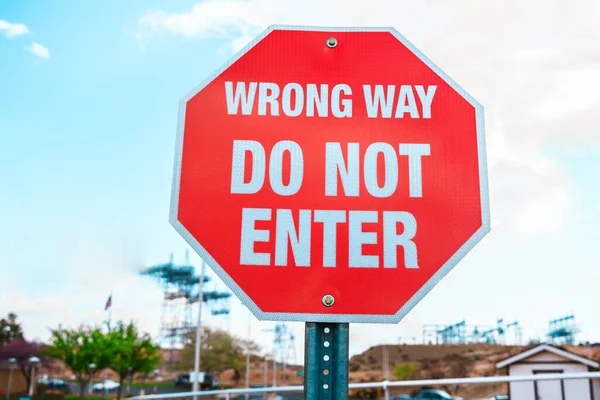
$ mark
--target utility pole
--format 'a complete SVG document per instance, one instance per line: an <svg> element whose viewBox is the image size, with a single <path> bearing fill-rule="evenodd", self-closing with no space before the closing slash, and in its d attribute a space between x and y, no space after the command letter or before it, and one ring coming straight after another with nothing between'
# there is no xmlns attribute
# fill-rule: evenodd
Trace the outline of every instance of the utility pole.
<svg viewBox="0 0 600 400"><path fill-rule="evenodd" d="M274 348L273 353L273 379L272 386L275 387L277 386L277 378L276 376L277 372L276 355L276 351Z"/></svg>
<svg viewBox="0 0 600 400"><path fill-rule="evenodd" d="M9 358L8 363L9 361L9 372L7 386L6 400L9 400L11 395L11 391L12 379L13 371L16 364L16 358Z"/></svg>
<svg viewBox="0 0 600 400"><path fill-rule="evenodd" d="M89 366L89 373L90 377L89 381L88 394L91 396L93 392L93 383L94 371L96 367L96 364L92 363L90 363Z"/></svg>
<svg viewBox="0 0 600 400"><path fill-rule="evenodd" d="M199 284L198 313L198 323L196 332L195 355L195 364L194 373L193 388L193 392L197 392L199 390L200 360L200 347L202 326L201 315L203 300L203 286L205 271L205 264L203 260L201 262L201 272ZM195 394L192 399L197 400L197 396Z"/></svg>
<svg viewBox="0 0 600 400"><path fill-rule="evenodd" d="M266 388L268 384L268 362L266 354L264 357L264 371L263 382L263 386Z"/></svg>
<svg viewBox="0 0 600 400"><path fill-rule="evenodd" d="M389 352L387 347L384 343L382 346L383 352L383 367L384 381L389 381ZM385 399L389 399L390 398L388 384L384 385Z"/></svg>
<svg viewBox="0 0 600 400"><path fill-rule="evenodd" d="M245 384L247 390L249 388L250 372L250 355L251 321L251 314L249 309L248 311L248 325L247 334L246 357L246 371ZM245 394L245 399L248 400L249 398L249 394L247 391Z"/></svg>
<svg viewBox="0 0 600 400"><path fill-rule="evenodd" d="M28 396L31 398L33 396L34 392L35 372L36 366L40 361L39 358L34 356L34 357L29 358L30 376L30 383L28 392Z"/></svg>
<svg viewBox="0 0 600 400"><path fill-rule="evenodd" d="M283 355L281 371L282 371L281 374L282 375L281 380L281 385L284 386L285 386L286 382L286 378L285 374L287 366L287 353L284 353Z"/></svg>
<svg viewBox="0 0 600 400"><path fill-rule="evenodd" d="M383 370L384 380L389 380L389 353L388 349L386 345L382 345L383 357L382 356L383 366Z"/></svg>
<svg viewBox="0 0 600 400"><path fill-rule="evenodd" d="M264 358L264 363L263 368L264 366L264 370L263 375L264 373L263 380L263 387L266 388L268 384L268 364L267 353L265 353ZM267 394L266 390L263 394L263 398L265 399L267 398Z"/></svg>

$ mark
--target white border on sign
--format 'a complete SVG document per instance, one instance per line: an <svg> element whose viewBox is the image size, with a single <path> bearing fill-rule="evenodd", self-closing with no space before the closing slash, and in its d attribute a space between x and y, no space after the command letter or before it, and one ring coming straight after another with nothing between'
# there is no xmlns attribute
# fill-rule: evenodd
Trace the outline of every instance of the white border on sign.
<svg viewBox="0 0 600 400"><path fill-rule="evenodd" d="M176 230L218 276L251 311L259 320L346 323L397 323L412 310L417 303L440 282L461 259L490 231L490 219L489 200L483 106L479 103L404 37L393 28L312 27L308 26L272 25L264 31L180 100L173 177L170 213L170 223ZM476 124L478 148L478 162L480 179L482 226L450 258L396 314L319 314L263 312L241 288L178 220L178 210L186 103L200 91L245 54L260 41L275 30L294 30L332 32L389 32L411 51L472 105L476 110Z"/></svg>

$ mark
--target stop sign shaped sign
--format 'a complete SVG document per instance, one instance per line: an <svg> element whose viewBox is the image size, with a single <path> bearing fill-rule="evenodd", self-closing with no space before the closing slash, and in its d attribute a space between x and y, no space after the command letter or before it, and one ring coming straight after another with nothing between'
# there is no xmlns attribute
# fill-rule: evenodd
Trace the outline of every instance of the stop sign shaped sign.
<svg viewBox="0 0 600 400"><path fill-rule="evenodd" d="M271 27L263 33L181 101L170 222L201 257L259 319L322 322L398 322L429 292L490 229L482 106L394 29Z"/></svg>

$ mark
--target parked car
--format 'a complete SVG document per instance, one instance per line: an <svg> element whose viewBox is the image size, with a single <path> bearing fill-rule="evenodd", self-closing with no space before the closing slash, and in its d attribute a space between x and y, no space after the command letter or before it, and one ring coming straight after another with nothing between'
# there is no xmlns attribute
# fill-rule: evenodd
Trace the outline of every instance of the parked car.
<svg viewBox="0 0 600 400"><path fill-rule="evenodd" d="M92 390L97 393L98 392L108 391L107 392L115 391L119 388L120 384L119 383L112 380L104 380L104 381L96 383L92 386Z"/></svg>
<svg viewBox="0 0 600 400"><path fill-rule="evenodd" d="M472 400L510 400L508 395L495 395L495 396L483 398L478 398Z"/></svg>
<svg viewBox="0 0 600 400"><path fill-rule="evenodd" d="M219 382L213 375L206 373L200 372L200 390L209 390L214 388L218 386ZM191 388L192 384L189 373L181 374L177 376L174 383L176 387L180 387Z"/></svg>
<svg viewBox="0 0 600 400"><path fill-rule="evenodd" d="M52 389L63 390L69 388L69 386L63 379L50 378L47 383L47 387L48 389Z"/></svg>
<svg viewBox="0 0 600 400"><path fill-rule="evenodd" d="M489 398L488 400L510 400L508 395L496 395L494 396Z"/></svg>

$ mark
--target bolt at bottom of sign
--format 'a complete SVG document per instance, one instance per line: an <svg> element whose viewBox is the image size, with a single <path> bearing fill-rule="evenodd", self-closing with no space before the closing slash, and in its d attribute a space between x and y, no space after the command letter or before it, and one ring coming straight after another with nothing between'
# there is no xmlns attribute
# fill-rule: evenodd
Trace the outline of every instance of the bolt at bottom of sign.
<svg viewBox="0 0 600 400"><path fill-rule="evenodd" d="M327 307L331 307L334 304L335 300L333 296L328 294L329 295L325 295L322 299L322 303Z"/></svg>

